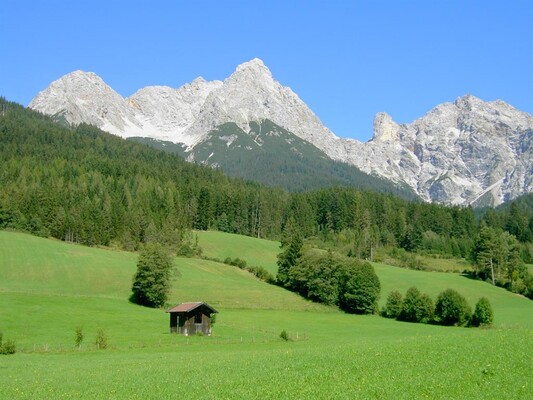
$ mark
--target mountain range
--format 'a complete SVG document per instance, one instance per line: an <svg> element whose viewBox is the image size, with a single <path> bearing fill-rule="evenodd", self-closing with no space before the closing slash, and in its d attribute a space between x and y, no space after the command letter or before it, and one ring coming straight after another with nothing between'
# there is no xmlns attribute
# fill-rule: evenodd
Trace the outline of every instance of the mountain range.
<svg viewBox="0 0 533 400"><path fill-rule="evenodd" d="M223 81L207 81L200 77L182 87L152 86L141 89L128 98L123 98L94 73L75 71L53 82L32 100L29 107L72 125L88 123L125 138L133 138L182 153L188 160L223 168L231 173L249 178L259 177L274 164L283 164L279 159L305 159L309 169L321 159L352 166L382 182L388 179L396 188L408 188L424 200L457 205L497 205L508 200L533 191L533 116L499 100L486 102L471 95L462 96L453 102L441 104L410 124L397 124L387 113L378 113L374 120L373 138L365 143L352 139L340 138L330 131L298 96L289 88L278 83L261 60L254 59L238 66L233 74ZM351 184L328 175L323 178L337 184ZM282 177L284 170L279 168L276 175ZM368 180L370 187L378 181ZM264 183L283 185L275 181ZM350 170L347 175L358 174Z"/></svg>

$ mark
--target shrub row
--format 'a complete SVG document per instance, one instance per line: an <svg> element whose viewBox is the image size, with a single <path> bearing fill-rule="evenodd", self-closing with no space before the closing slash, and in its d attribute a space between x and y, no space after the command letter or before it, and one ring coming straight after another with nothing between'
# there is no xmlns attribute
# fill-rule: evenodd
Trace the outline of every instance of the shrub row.
<svg viewBox="0 0 533 400"><path fill-rule="evenodd" d="M402 321L424 323L433 323L442 325L471 326L487 326L492 324L493 320L493 313L492 308L488 299L483 297L477 303L473 315L469 305L465 298L456 291L452 289L447 289L440 293L435 304L427 294L421 292L415 287L410 287L406 293L405 298L402 298L402 294L396 290L391 292L381 313L384 317L396 319Z"/></svg>
<svg viewBox="0 0 533 400"><path fill-rule="evenodd" d="M223 262L225 264L235 266L241 269L249 272L261 280L271 284L275 284L275 279L273 275L264 268L260 266L248 266L246 261L239 258L233 258L227 257Z"/></svg>

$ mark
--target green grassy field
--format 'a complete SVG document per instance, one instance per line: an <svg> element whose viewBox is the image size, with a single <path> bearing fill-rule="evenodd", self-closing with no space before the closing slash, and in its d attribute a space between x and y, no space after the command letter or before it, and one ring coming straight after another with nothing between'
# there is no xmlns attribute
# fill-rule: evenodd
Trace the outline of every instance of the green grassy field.
<svg viewBox="0 0 533 400"><path fill-rule="evenodd" d="M172 302L204 300L220 311L211 337L184 337L168 334L168 315L161 310L146 309L129 303L128 298L136 261L136 254L83 247L12 232L0 232L0 327L5 339L16 339L18 353L0 357L0 398L75 398L100 399L221 398L225 399L302 398L322 399L385 398L397 399L428 398L440 399L461 398L530 398L533 390L533 302L503 290L453 274L411 271L380 264L374 265L382 283L382 302L391 289L405 290L413 285L434 297L443 289L453 287L466 296L472 307L481 295L489 298L495 310L496 323L493 329L473 329L402 323L374 316L347 315L335 309L314 304L280 288L269 285L234 267L204 260L175 259L180 275L174 278ZM208 232L199 234L200 245L210 257L242 257L250 264L274 267L278 244L239 236ZM108 336L110 349L95 350L94 339L97 329L104 329ZM74 347L74 330L82 325L85 338L80 351ZM284 342L278 336L284 328L294 341ZM267 251L272 251L261 265L260 251Z"/></svg>
<svg viewBox="0 0 533 400"><path fill-rule="evenodd" d="M224 261L228 257L233 258L240 258L246 260L249 266L261 266L274 275L277 271L277 255L280 251L280 242L259 239L213 231L195 231L194 234L198 236L199 244L203 251L204 255Z"/></svg>

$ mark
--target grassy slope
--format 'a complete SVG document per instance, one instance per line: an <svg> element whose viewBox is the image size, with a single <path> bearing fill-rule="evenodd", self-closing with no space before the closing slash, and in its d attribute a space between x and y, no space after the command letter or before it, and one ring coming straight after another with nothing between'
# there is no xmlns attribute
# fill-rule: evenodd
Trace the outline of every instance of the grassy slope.
<svg viewBox="0 0 533 400"><path fill-rule="evenodd" d="M131 253L84 247L53 240L47 240L24 234L0 231L0 297L2 301L2 321L0 328L9 337L7 326L16 325L18 347L31 348L48 344L66 346L70 345L75 327L82 326L93 333L100 326L107 329L110 335L129 345L160 340L159 336L167 330L167 316L164 312L136 306L128 302L137 256ZM255 309L297 311L327 311L331 309L305 300L294 294L260 281L247 272L234 267L209 261L177 258L176 265L180 276L175 277L170 301L174 303L185 301L206 301L217 309ZM24 328L28 323L38 328L29 330ZM146 330L135 329L138 325L146 326ZM23 320L19 315L28 315Z"/></svg>
<svg viewBox="0 0 533 400"><path fill-rule="evenodd" d="M404 294L410 286L416 286L419 290L428 294L435 300L440 292L448 288L454 288L466 297L473 310L477 301L481 297L488 297L495 310L496 324L510 325L519 324L533 329L533 302L529 303L531 307L522 307L523 303L528 301L501 288L495 288L483 282L469 279L458 274L418 271L404 269L377 263L373 264L381 282L382 290L380 304L384 305L387 295L393 290L398 290ZM199 243L207 256L222 259L229 257L239 257L247 261L251 265L260 265L267 269L274 274L277 270L276 255L279 251L279 243L252 238L211 231L206 232L198 231ZM450 264L452 260L445 260Z"/></svg>
<svg viewBox="0 0 533 400"><path fill-rule="evenodd" d="M487 294L495 308L499 328L486 330L443 327L401 323L373 316L354 316L311 304L290 293L263 283L236 268L206 261L177 259L182 276L175 282L173 296L176 300L206 300L221 311L212 338L185 338L167 334L168 317L161 311L134 306L127 301L136 258L133 254L81 247L15 233L0 232L0 328L7 338L15 338L21 353L0 359L5 372L0 375L0 398L167 398L186 395L190 398L421 398L527 398L531 392L533 350L531 344L533 306L531 302L485 284L450 274L427 273L375 265L382 282L384 295L393 288L404 290L413 284L433 296L444 287L454 287L474 299ZM92 351L96 328L104 328L109 335L112 351ZM82 324L86 337L82 352L73 351L74 327ZM223 235L217 238L225 245L230 242L237 248L247 248L249 238ZM276 337L285 328L297 341L285 344ZM51 352L43 353L47 345Z"/></svg>
<svg viewBox="0 0 533 400"><path fill-rule="evenodd" d="M387 295L393 290L399 290L403 295L410 286L416 286L419 290L428 294L435 300L440 292L448 288L453 288L466 297L473 310L476 303L480 297L488 297L495 312L495 323L503 326L516 325L533 328L533 302L518 295L513 294L502 288L496 288L482 281L472 280L457 274L418 271L410 270L379 264L373 264L380 279L382 286L382 292L381 305L385 302Z"/></svg>
<svg viewBox="0 0 533 400"><path fill-rule="evenodd" d="M233 258L240 258L246 260L248 265L261 266L271 273L275 275L277 271L277 255L280 251L280 243L275 241L262 240L254 238L213 231L196 231L195 233L198 237L200 246L206 256L216 258L223 260L228 257Z"/></svg>

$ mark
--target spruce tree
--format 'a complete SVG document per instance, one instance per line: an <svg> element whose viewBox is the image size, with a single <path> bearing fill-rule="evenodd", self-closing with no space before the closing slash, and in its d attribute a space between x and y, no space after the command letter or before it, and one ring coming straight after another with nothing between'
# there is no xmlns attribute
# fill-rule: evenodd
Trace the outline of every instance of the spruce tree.
<svg viewBox="0 0 533 400"><path fill-rule="evenodd" d="M292 267L294 267L300 259L302 255L303 240L297 227L293 220L289 219L286 223L281 242L281 246L282 252L278 254L278 272L276 278L279 284L286 286L289 280L289 273Z"/></svg>
<svg viewBox="0 0 533 400"><path fill-rule="evenodd" d="M173 262L171 257L161 245L157 244L151 244L146 246L145 250L140 254L137 264L137 271L134 276L133 281L131 300L138 304L154 308L163 306L167 300L171 284L170 280L173 266Z"/></svg>

